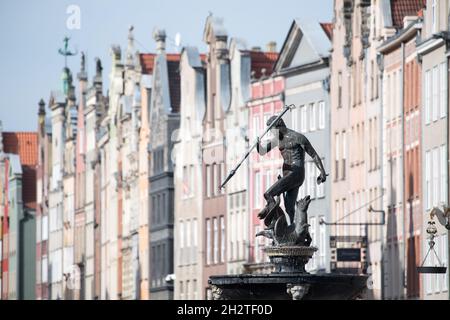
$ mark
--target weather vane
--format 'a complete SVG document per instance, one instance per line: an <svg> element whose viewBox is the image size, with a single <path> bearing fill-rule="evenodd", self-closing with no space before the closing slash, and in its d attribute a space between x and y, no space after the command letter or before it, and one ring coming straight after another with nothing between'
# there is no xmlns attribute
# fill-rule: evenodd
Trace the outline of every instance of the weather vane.
<svg viewBox="0 0 450 320"><path fill-rule="evenodd" d="M67 67L67 58L68 56L72 56L77 55L78 51L76 50L73 52L69 51L68 47L68 43L70 39L69 37L65 36L63 40L64 44L64 49L61 49L61 48L58 50L59 54L63 55L65 60L65 67Z"/></svg>

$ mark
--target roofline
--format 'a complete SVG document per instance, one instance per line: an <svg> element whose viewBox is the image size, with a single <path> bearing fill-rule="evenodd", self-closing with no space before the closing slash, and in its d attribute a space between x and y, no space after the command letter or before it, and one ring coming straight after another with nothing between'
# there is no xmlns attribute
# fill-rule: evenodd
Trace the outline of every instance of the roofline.
<svg viewBox="0 0 450 320"><path fill-rule="evenodd" d="M324 57L319 60L306 64L283 69L275 72L276 77L277 76L284 76L290 74L298 74L314 70L316 70L324 68L329 68L329 57Z"/></svg>
<svg viewBox="0 0 450 320"><path fill-rule="evenodd" d="M12 134L36 134L36 136L38 132L36 131L2 131L3 134L7 133Z"/></svg>
<svg viewBox="0 0 450 320"><path fill-rule="evenodd" d="M283 42L283 44L279 51L279 53L276 61L275 62L273 67L274 71L278 69L278 67L279 61L282 55L282 53L285 47L286 46L291 33L294 27L297 23L296 24L296 19L293 19L293 20L290 27L288 32Z"/></svg>
<svg viewBox="0 0 450 320"><path fill-rule="evenodd" d="M418 30L422 30L423 24L421 17L415 21L415 22L410 24L407 28L402 30L400 33L395 36L388 39L379 47L377 49L378 52L385 54L399 46L400 46L401 43L411 39L416 36Z"/></svg>

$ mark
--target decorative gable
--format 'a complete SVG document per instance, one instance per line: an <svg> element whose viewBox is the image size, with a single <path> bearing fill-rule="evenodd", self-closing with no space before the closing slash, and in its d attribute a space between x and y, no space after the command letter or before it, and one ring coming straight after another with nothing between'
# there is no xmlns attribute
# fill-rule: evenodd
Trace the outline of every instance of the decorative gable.
<svg viewBox="0 0 450 320"><path fill-rule="evenodd" d="M326 57L328 57L331 46L329 37L322 25L314 21L301 20L297 19L293 21L293 22L282 48L277 62L275 68L276 71L307 65L316 62L320 61Z"/></svg>

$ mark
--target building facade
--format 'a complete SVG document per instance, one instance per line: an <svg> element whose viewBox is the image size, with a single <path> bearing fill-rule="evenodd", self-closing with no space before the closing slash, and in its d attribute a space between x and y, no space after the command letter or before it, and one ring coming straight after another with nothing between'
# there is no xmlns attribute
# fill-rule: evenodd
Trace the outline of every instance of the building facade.
<svg viewBox="0 0 450 320"><path fill-rule="evenodd" d="M381 81L376 49L389 37L394 35L396 30L403 27L403 18L410 15L416 15L422 5L420 1L404 4L399 1L343 1L335 1L334 10L333 46L331 57L331 98L332 170L331 174L332 186L332 199L331 209L333 221L341 223L330 230L333 236L337 236L340 241L336 246L361 248L362 258L358 264L343 261L336 262L336 268L348 272L369 272L373 284L368 298L383 298L385 286L392 281L384 271L388 268L391 256L398 260L398 255L390 255L384 243L386 228L382 226L382 216L377 212L368 212L370 207L376 210L383 210L389 215L388 220L402 215L403 209L399 205L391 212L385 207L387 196L381 187L385 185L387 168L383 161L385 137L382 129L383 117L383 105ZM403 158L400 154L394 175L400 177ZM360 223L360 226L349 226L344 223ZM400 265L404 266L404 256L400 255ZM399 201L403 202L403 195L399 194ZM400 289L404 297L403 284ZM399 253L404 250L398 247ZM405 243L401 240L402 248Z"/></svg>
<svg viewBox="0 0 450 320"><path fill-rule="evenodd" d="M174 299L205 299L205 293L203 289L208 285L203 282L203 270L205 262L205 254L202 248L205 237L205 232L203 220L203 190L202 143L202 136L203 132L202 125L206 110L206 96L204 58L195 47L184 47L181 53L180 62L180 128L175 138L174 157L174 184L175 188L174 217L175 225L174 248L174 262L175 278Z"/></svg>
<svg viewBox="0 0 450 320"><path fill-rule="evenodd" d="M46 115L45 102L41 99L39 103L38 120L38 161L36 171L36 184L37 192L36 199L37 203L36 208L36 299L41 300L48 299L49 290L48 289L48 230L49 198L49 188L51 177L51 148L52 144L51 139L51 119Z"/></svg>
<svg viewBox="0 0 450 320"><path fill-rule="evenodd" d="M37 134L33 132L2 132L0 123L0 187L2 191L1 200L1 248L0 252L1 268L1 298L11 300L34 300L36 296L35 286L36 280L36 222L35 218L36 212L36 185L37 145Z"/></svg>
<svg viewBox="0 0 450 320"><path fill-rule="evenodd" d="M153 35L156 42L157 50L154 63L152 93L149 117L150 139L150 158L149 177L150 187L149 191L150 203L150 274L150 299L173 299L174 249L174 203L175 199L172 154L174 142L172 138L173 132L179 128L180 108L180 85L179 64L180 58L179 54L165 54L165 42L166 36L165 31L156 29Z"/></svg>
<svg viewBox="0 0 450 320"><path fill-rule="evenodd" d="M387 192L384 201L384 205L390 212L386 228L386 245L390 263L385 271L391 280L385 286L385 298L394 299L403 298L403 278L407 281L406 290L406 298L413 299L420 298L420 279L415 267L420 265L422 234L421 180L420 176L422 168L421 163L420 125L421 107L421 70L417 54L416 45L420 40L420 35L422 24L418 17L411 16L404 19L404 27L393 37L389 39L378 49L383 56L382 75L384 88L383 93L383 130L385 137L383 148L383 162L386 169L384 177L384 188ZM405 260L403 266L398 257L403 255ZM401 243L405 238L405 246Z"/></svg>
<svg viewBox="0 0 450 320"><path fill-rule="evenodd" d="M225 111L229 107L231 95L230 90L229 51L227 45L228 36L221 19L210 15L207 19L202 40L208 45L208 53L206 57L206 111L203 123L202 156L203 174L203 221L205 233L205 240L202 245L205 252L205 261L202 282L204 286L202 290L207 300L213 296L208 283L209 276L216 274L226 274L226 197L224 189L219 188L226 171L225 164L226 159L224 139L225 133L224 123Z"/></svg>
<svg viewBox="0 0 450 320"><path fill-rule="evenodd" d="M448 74L448 43L445 33L448 29L449 5L448 1L438 1L428 0L423 11L423 25L421 37L421 41L417 47L419 58L421 62L423 109L421 113L421 140L422 178L422 234L426 235L426 229L430 218L428 214L433 207L448 206ZM449 299L448 282L448 273L444 275L437 275L427 274L423 275L422 295L424 299ZM436 222L438 230L435 240L437 253L448 267L448 230ZM428 250L428 240L423 236L421 260ZM427 262L432 265L438 264L433 259Z"/></svg>

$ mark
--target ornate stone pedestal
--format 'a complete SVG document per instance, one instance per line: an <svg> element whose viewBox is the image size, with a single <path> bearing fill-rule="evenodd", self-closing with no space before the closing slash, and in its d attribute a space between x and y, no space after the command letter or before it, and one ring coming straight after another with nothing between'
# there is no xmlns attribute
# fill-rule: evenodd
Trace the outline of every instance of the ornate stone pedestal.
<svg viewBox="0 0 450 320"><path fill-rule="evenodd" d="M215 276L210 277L209 282L211 286L214 300L307 300L342 300L361 299L365 291L366 287L367 275L361 275L326 274L320 275L302 273L274 273L270 274L249 274L237 275Z"/></svg>
<svg viewBox="0 0 450 320"><path fill-rule="evenodd" d="M279 273L306 273L305 266L312 257L315 252L317 251L317 247L295 246L272 246L264 249L275 269L274 272Z"/></svg>
<svg viewBox="0 0 450 320"><path fill-rule="evenodd" d="M322 274L310 274L306 272L305 266L318 248L301 246L272 246L264 249L274 267L274 271L270 274L250 274L215 276L210 277L209 282L211 286L214 300L235 300L239 299L248 300L284 300L288 299L297 300L345 300L362 298L366 288L368 275Z"/></svg>

